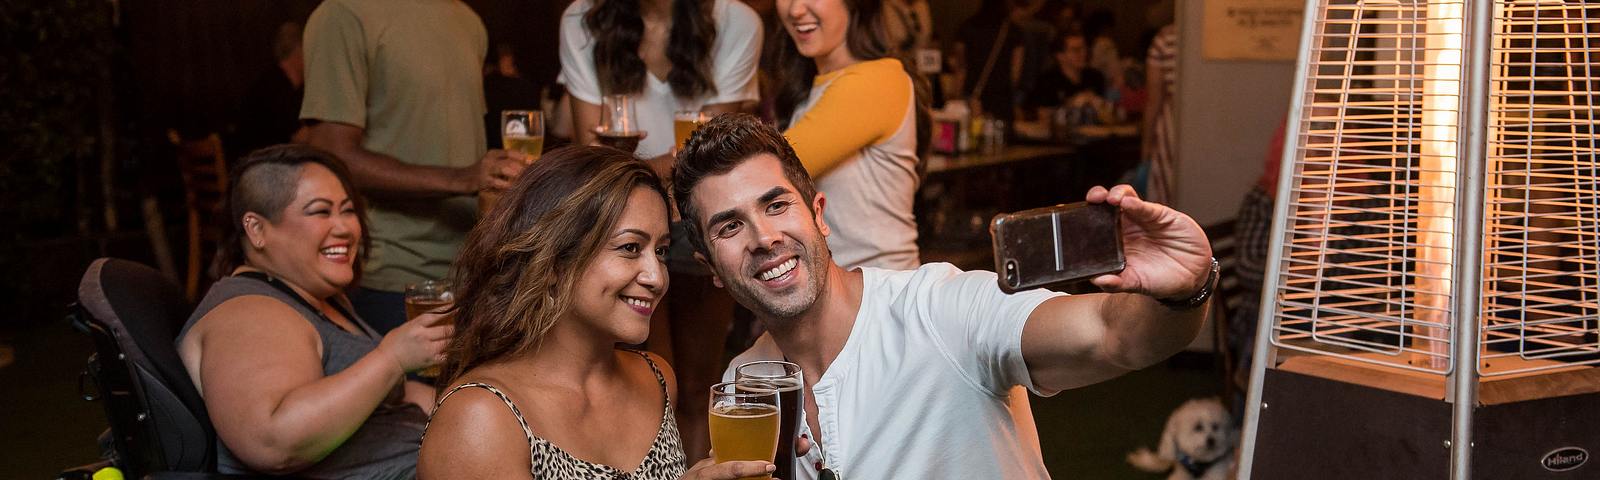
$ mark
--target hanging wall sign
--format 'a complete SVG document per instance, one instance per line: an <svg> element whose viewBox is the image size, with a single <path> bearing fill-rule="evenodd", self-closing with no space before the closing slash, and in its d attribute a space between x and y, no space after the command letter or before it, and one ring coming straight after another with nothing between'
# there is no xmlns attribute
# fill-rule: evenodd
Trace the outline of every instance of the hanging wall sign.
<svg viewBox="0 0 1600 480"><path fill-rule="evenodd" d="M1202 55L1205 60L1294 60L1297 55L1305 5L1303 0L1204 0L1202 35Z"/></svg>

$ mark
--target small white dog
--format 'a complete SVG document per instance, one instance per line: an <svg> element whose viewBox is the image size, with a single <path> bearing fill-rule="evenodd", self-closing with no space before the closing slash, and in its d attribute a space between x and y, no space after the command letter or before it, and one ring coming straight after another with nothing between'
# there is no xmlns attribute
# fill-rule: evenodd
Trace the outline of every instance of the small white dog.
<svg viewBox="0 0 1600 480"><path fill-rule="evenodd" d="M1127 461L1140 470L1156 473L1172 471L1167 480L1224 480L1230 475L1233 465L1233 450L1238 439L1238 432L1231 422L1231 415L1218 398L1191 399L1175 410L1167 422L1157 451L1153 452L1145 447L1128 454Z"/></svg>

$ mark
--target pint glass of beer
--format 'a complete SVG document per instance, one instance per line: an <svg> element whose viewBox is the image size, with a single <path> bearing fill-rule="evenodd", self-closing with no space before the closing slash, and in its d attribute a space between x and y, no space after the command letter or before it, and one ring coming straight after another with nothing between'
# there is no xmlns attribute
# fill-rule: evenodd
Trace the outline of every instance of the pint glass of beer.
<svg viewBox="0 0 1600 480"><path fill-rule="evenodd" d="M531 164L539 158L542 152L544 141L544 134L542 112L537 110L507 110L502 112L501 134L503 149L519 151L527 156L527 163ZM488 211L498 200L503 195L503 191L492 189L480 192L478 198L478 209L480 216Z"/></svg>
<svg viewBox="0 0 1600 480"><path fill-rule="evenodd" d="M438 280L429 280L416 284L410 284L405 287L405 304L407 320L412 320L425 313L431 312L450 305L454 303L453 288L451 282ZM421 377L438 378L442 373L437 365L418 372ZM434 325L453 325L455 318L453 312L442 316Z"/></svg>
<svg viewBox="0 0 1600 480"><path fill-rule="evenodd" d="M777 467L772 476L781 479L792 479L795 462L794 440L799 434L799 423L805 400L803 377L800 367L793 363L781 361L760 361L743 364L735 369L736 380L778 391L780 412L780 423L778 445L774 463Z"/></svg>
<svg viewBox="0 0 1600 480"><path fill-rule="evenodd" d="M708 425L715 463L731 461L772 461L777 448L779 424L779 399L777 391L758 384L736 381L717 384L711 387L711 392ZM757 477L747 477L740 480L763 480L772 478L769 474Z"/></svg>
<svg viewBox="0 0 1600 480"><path fill-rule="evenodd" d="M693 131L703 124L710 120L709 114L699 111L677 111L674 116L674 120L675 146L681 149Z"/></svg>

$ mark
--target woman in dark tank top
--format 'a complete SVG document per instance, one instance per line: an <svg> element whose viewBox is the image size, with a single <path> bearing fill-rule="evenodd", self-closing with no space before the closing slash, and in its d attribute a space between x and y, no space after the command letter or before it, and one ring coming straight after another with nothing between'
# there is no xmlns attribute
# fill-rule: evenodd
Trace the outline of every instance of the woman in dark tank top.
<svg viewBox="0 0 1600 480"><path fill-rule="evenodd" d="M447 326L432 326L442 315L427 313L381 337L353 313L342 291L357 281L367 247L364 212L345 166L332 155L310 147L285 145L252 152L232 172L228 202L229 221L211 272L221 279L211 288L178 337L177 344L186 369L201 392L219 439L218 464L221 473L291 474L304 478L412 478L434 388L404 380L404 374L436 364L453 330Z"/></svg>

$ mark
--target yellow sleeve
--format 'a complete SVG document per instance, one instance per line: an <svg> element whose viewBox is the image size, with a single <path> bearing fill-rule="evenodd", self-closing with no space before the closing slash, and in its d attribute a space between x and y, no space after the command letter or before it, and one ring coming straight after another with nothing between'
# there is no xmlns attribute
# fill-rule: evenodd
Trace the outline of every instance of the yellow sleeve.
<svg viewBox="0 0 1600 480"><path fill-rule="evenodd" d="M880 59L847 67L824 91L812 107L784 133L802 163L813 178L821 178L862 148L881 142L899 130L912 99L912 83L897 59Z"/></svg>

